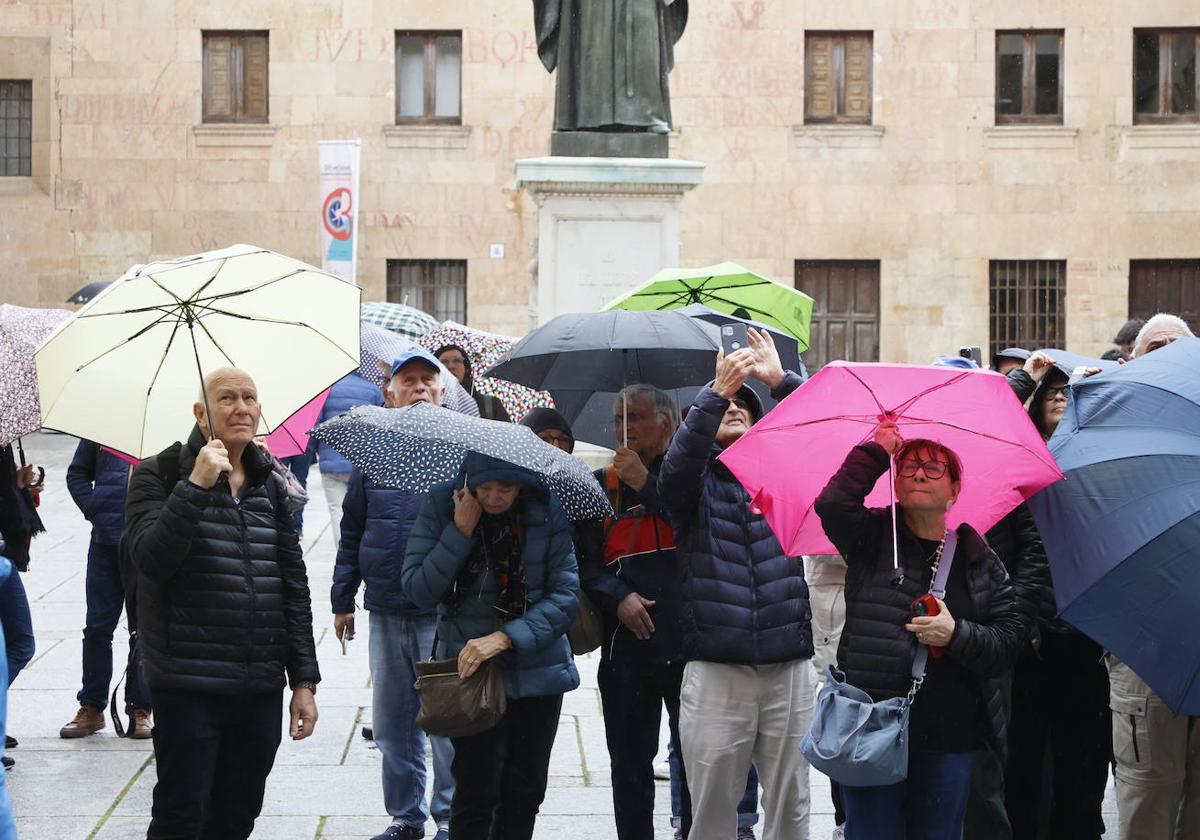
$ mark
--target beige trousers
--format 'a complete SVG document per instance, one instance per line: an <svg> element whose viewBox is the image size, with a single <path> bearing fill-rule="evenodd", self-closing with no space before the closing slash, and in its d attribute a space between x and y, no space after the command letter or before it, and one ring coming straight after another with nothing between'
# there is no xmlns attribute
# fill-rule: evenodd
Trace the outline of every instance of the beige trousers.
<svg viewBox="0 0 1200 840"><path fill-rule="evenodd" d="M1116 762L1116 790L1121 840L1195 840L1200 837L1200 717L1176 716L1152 689L1126 665L1110 654L1107 658L1110 678L1110 704L1113 715L1113 745Z"/></svg>
<svg viewBox="0 0 1200 840"><path fill-rule="evenodd" d="M340 545L340 528L343 510L342 505L347 490L350 473L322 473L321 479L330 517L330 528L336 548Z"/></svg>
<svg viewBox="0 0 1200 840"><path fill-rule="evenodd" d="M680 737L693 810L691 840L730 840L737 832L737 805L744 792L747 773L754 762L763 789L762 802L765 815L762 840L808 840L809 818L809 766L798 747L810 724L814 708L815 672L806 658L776 665L744 666L692 661L685 666L680 699Z"/></svg>

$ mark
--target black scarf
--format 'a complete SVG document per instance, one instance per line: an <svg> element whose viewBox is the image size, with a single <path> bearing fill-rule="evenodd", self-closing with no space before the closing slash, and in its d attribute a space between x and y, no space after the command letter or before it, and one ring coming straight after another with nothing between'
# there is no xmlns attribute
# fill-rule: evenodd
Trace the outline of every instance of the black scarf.
<svg viewBox="0 0 1200 840"><path fill-rule="evenodd" d="M495 605L498 624L525 613L528 599L528 592L522 555L522 534L518 504L498 516L483 512L476 530L478 538L475 547L460 569L444 601L451 610L457 610L474 592L477 598L481 587L479 580L482 574L490 570L495 576L499 592Z"/></svg>

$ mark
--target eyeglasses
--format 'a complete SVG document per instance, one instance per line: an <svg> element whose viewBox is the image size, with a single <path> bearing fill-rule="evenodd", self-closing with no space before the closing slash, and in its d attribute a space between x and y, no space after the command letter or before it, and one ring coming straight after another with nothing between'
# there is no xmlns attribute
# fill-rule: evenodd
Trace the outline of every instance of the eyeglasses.
<svg viewBox="0 0 1200 840"><path fill-rule="evenodd" d="M946 474L947 468L947 463L943 461L933 460L922 462L914 460L904 460L899 467L899 476L907 478L914 477L920 469L927 478L933 480L938 480Z"/></svg>
<svg viewBox="0 0 1200 840"><path fill-rule="evenodd" d="M1046 389L1046 400L1051 401L1061 396L1065 400L1068 396L1068 386L1061 386L1059 387L1051 387Z"/></svg>

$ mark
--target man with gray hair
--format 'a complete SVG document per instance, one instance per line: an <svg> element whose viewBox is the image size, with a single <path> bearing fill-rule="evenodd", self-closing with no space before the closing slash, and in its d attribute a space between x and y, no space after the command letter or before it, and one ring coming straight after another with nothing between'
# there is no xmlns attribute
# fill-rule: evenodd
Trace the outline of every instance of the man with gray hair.
<svg viewBox="0 0 1200 840"><path fill-rule="evenodd" d="M656 482L664 455L678 423L678 409L672 397L654 386L638 384L623 388L613 403L613 424L617 447L613 464L595 473L617 514L594 525L581 564L581 586L603 614L605 629L598 675L610 759L616 829L618 840L653 840L654 769L663 704L667 708L671 737L678 749L678 707L683 668L678 623L681 596L677 571L674 535L660 509ZM691 818L689 802L684 817Z"/></svg>
<svg viewBox="0 0 1200 840"><path fill-rule="evenodd" d="M1122 840L1181 840L1200 836L1200 716L1176 716L1158 694L1124 662L1109 653L1106 658L1109 672L1119 829ZM1158 313L1140 328L1133 345L1134 359L1161 348L1180 338L1193 336L1193 332L1182 319L1172 314Z"/></svg>

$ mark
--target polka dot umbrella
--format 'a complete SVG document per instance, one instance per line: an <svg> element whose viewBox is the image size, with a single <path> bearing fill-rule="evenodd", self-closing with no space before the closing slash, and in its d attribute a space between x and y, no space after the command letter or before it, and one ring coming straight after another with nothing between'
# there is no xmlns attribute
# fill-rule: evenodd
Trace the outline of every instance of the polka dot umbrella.
<svg viewBox="0 0 1200 840"><path fill-rule="evenodd" d="M530 470L540 476L562 505L571 520L591 519L612 514L606 495L582 461L540 440L529 428L516 424L475 418L425 403L417 403L401 410L361 405L316 427L311 435L341 453L376 483L410 492L428 492L433 486L459 478L467 452L478 452Z"/></svg>

